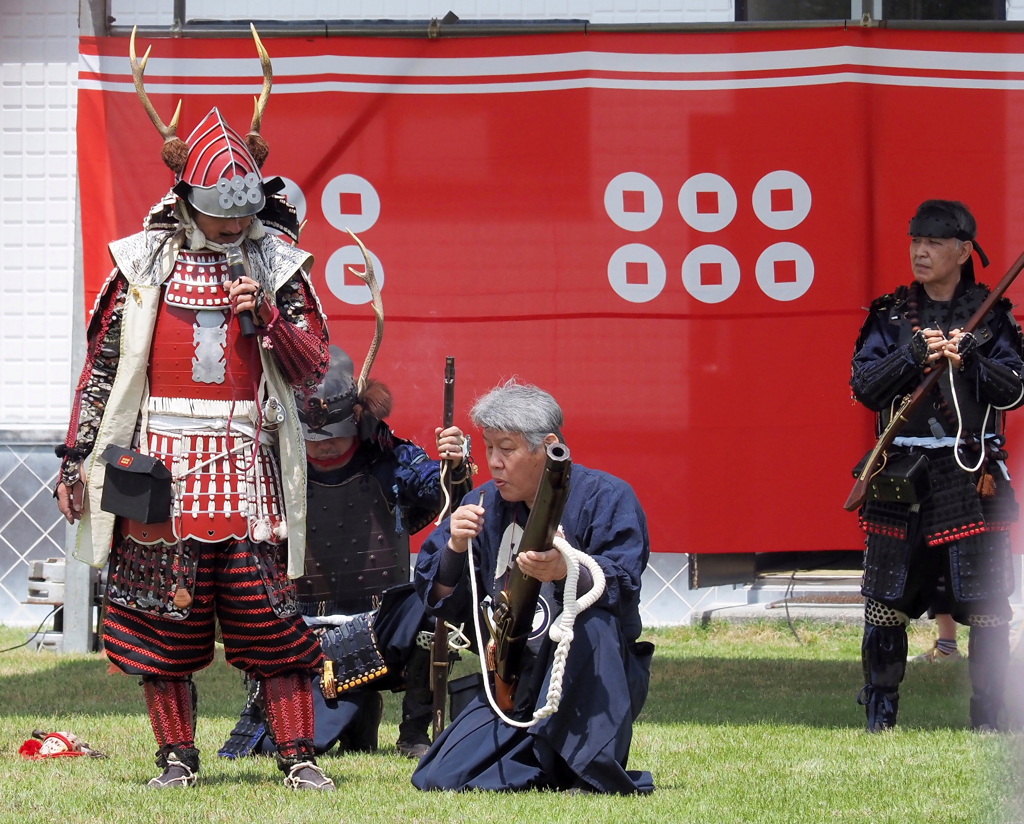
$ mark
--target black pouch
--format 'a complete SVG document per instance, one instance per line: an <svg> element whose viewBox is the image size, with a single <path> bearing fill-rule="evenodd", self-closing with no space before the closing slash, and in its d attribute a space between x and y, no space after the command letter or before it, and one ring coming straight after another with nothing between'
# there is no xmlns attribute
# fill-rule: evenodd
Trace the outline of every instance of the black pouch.
<svg viewBox="0 0 1024 824"><path fill-rule="evenodd" d="M888 456L882 469L870 479L868 490L868 498L879 501L911 505L923 503L931 495L931 487L928 472L928 457L922 453L895 453ZM858 476L864 462L854 470L854 476Z"/></svg>
<svg viewBox="0 0 1024 824"><path fill-rule="evenodd" d="M171 509L171 473L159 459L111 444L104 449L102 456L107 466L100 508L107 512L147 524L162 523L170 519Z"/></svg>
<svg viewBox="0 0 1024 824"><path fill-rule="evenodd" d="M450 707L450 718L455 719L476 697L484 692L483 676L478 672L475 672L450 680L447 685Z"/></svg>

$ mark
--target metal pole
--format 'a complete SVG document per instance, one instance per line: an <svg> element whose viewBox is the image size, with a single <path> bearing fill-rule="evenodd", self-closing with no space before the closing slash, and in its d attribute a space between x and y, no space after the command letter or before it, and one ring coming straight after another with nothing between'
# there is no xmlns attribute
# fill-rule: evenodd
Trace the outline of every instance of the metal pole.
<svg viewBox="0 0 1024 824"><path fill-rule="evenodd" d="M77 537L77 524L67 526L65 541L65 588L63 612L63 652L92 652L96 643L93 626L94 587L95 573L93 568L73 558ZM84 265L83 261L80 194L76 183L76 233L72 299L72 359L69 383L73 388L85 358L85 332ZM110 25L109 0L80 0L80 35L85 36L102 36L108 34Z"/></svg>
<svg viewBox="0 0 1024 824"><path fill-rule="evenodd" d="M79 0L79 27L81 36L109 36L112 19L110 12L110 0Z"/></svg>

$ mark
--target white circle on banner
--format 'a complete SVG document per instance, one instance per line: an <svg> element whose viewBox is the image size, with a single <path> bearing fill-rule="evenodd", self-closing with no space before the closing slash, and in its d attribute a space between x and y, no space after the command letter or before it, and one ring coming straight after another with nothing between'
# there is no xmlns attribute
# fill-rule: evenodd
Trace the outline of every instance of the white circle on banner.
<svg viewBox="0 0 1024 824"><path fill-rule="evenodd" d="M604 196L604 203L607 214L616 225L628 231L637 232L646 230L654 226L662 214L663 200L660 190L655 182L645 175L635 172L625 172L618 175L608 183Z"/></svg>
<svg viewBox="0 0 1024 824"><path fill-rule="evenodd" d="M363 232L371 228L379 218L381 205L379 196L373 186L363 177L353 174L342 174L329 181L324 190L321 200L322 212L329 223L336 229L341 231L350 230L355 233Z"/></svg>
<svg viewBox="0 0 1024 824"><path fill-rule="evenodd" d="M300 225L305 220L307 208L306 200L304 194L299 186L292 180L283 176L279 176L284 184L284 188L278 193L284 196L291 205L295 207L298 221Z"/></svg>
<svg viewBox="0 0 1024 824"><path fill-rule="evenodd" d="M740 282L740 268L737 260L729 250L721 246L708 244L695 248L685 258L682 267L682 278L684 286L690 295L701 302L711 304L719 303L726 300L734 294Z"/></svg>
<svg viewBox="0 0 1024 824"><path fill-rule="evenodd" d="M759 257L755 269L756 279L763 292L769 297L778 301L791 301L801 297L809 290L814 278L814 262L810 254L800 245L789 242L781 242L768 247Z"/></svg>
<svg viewBox="0 0 1024 824"><path fill-rule="evenodd" d="M761 222L769 228L780 230L792 229L800 224L808 215L812 204L812 198L809 186L798 174L783 169L767 173L756 185L751 199L755 213Z"/></svg>
<svg viewBox="0 0 1024 824"><path fill-rule="evenodd" d="M645 303L657 297L664 289L667 278L665 264L657 252L650 247L642 244L627 244L614 252L608 263L608 280L614 291L623 299L632 303Z"/></svg>
<svg viewBox="0 0 1024 824"><path fill-rule="evenodd" d="M325 269L325 281L332 294L346 304L359 305L369 303L372 299L369 287L345 268L349 266L354 266L361 270L366 266L361 249L356 244L338 248L328 260ZM384 282L384 270L377 256L370 250L369 255L379 287L383 290Z"/></svg>
<svg viewBox="0 0 1024 824"><path fill-rule="evenodd" d="M702 173L693 176L686 181L680 190L678 197L678 207L681 215L688 225L698 231L707 233L721 231L731 223L737 212L738 200L733 188L725 178L713 173Z"/></svg>

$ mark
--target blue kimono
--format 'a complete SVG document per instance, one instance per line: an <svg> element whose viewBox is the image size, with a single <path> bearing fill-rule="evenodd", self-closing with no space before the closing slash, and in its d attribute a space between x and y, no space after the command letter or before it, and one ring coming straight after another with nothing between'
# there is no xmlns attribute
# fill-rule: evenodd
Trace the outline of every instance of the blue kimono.
<svg viewBox="0 0 1024 824"><path fill-rule="evenodd" d="M572 467L571 488L561 522L568 544L593 556L606 576L606 589L600 599L577 618L562 687L561 709L525 731L500 721L482 695L473 700L434 743L413 774L412 783L419 789L527 790L544 788L609 793L651 793L654 788L651 773L626 770L634 722L646 700L653 644L638 641L642 628L639 612L641 578L650 554L646 517L632 488L617 477L576 464ZM465 497L464 502L481 502L486 511L484 531L472 542L479 597L496 594L504 579L494 581L503 536L520 534L529 514L525 504L504 502L491 481ZM525 721L546 701L554 644L545 636L526 653L527 662L517 688L514 718ZM451 535L446 520L423 544L417 560L414 584L426 604L437 572L440 556ZM473 607L468 571L450 594L427 609L452 621L470 621ZM560 584L546 587L561 602Z"/></svg>

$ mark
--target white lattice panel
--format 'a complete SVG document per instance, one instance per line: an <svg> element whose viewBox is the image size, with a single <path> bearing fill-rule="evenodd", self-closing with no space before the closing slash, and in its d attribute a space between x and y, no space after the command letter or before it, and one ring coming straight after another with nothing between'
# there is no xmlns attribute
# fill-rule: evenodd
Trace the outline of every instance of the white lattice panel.
<svg viewBox="0 0 1024 824"><path fill-rule="evenodd" d="M75 135L77 55L78 49L77 0L3 0L0 10L0 250L0 428L37 429L66 424L69 407L76 164Z"/></svg>
<svg viewBox="0 0 1024 824"><path fill-rule="evenodd" d="M579 19L601 24L625 23L719 22L734 20L733 0L292 0L286 4L276 0L234 0L229 5L220 0L187 0L186 15L188 19L279 19L422 20L442 17L450 10L464 20L528 20ZM169 25L172 21L172 5L169 1L143 0L113 0L111 8L118 25Z"/></svg>

